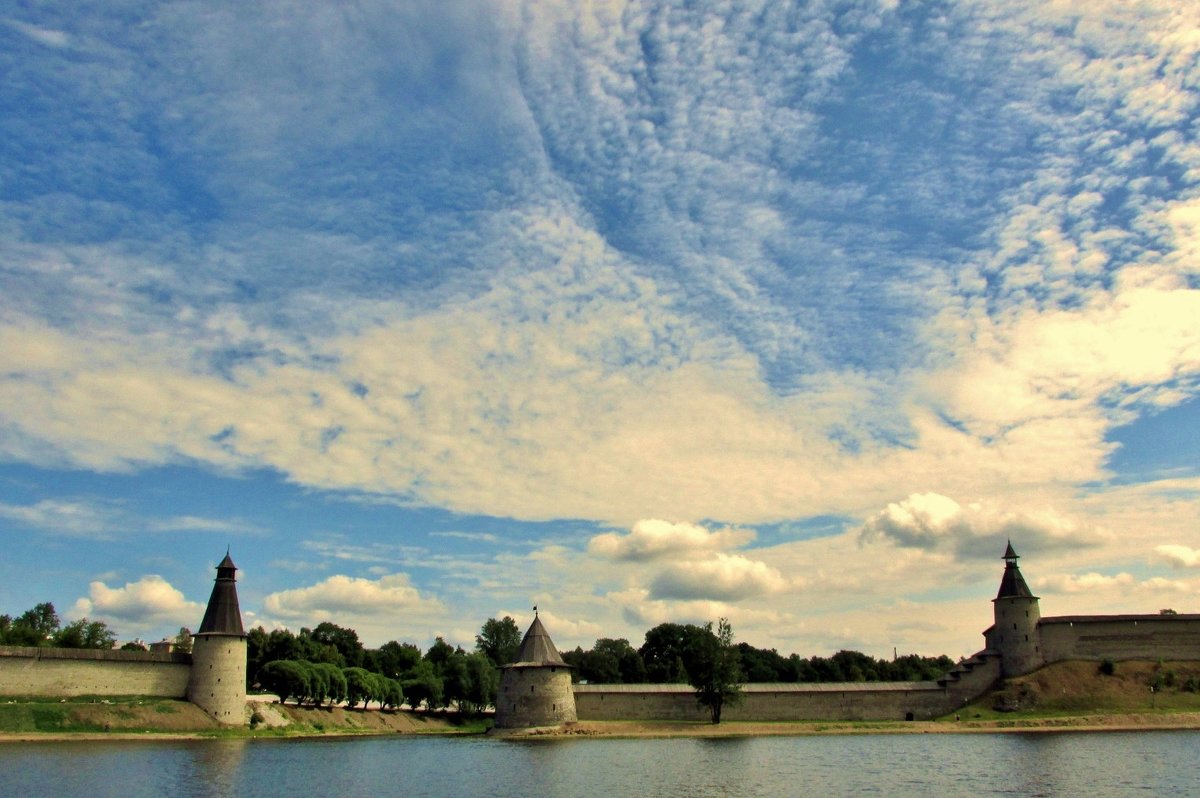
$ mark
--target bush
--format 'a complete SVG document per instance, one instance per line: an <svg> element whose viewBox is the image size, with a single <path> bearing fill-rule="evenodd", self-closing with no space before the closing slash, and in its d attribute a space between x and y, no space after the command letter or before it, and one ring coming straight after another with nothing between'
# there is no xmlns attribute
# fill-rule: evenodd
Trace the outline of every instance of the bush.
<svg viewBox="0 0 1200 798"><path fill-rule="evenodd" d="M1113 660L1105 658L1101 663L1099 667L1099 673L1110 676L1115 673L1115 664Z"/></svg>

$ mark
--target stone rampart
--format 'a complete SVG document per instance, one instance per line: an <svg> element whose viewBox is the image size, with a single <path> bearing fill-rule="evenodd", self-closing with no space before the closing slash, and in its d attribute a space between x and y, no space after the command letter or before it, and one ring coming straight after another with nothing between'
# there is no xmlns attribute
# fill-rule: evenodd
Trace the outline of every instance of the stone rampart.
<svg viewBox="0 0 1200 798"><path fill-rule="evenodd" d="M906 682L899 683L753 684L743 685L741 701L735 705L726 705L722 712L722 719L734 721L848 720L925 720L945 714L959 705L951 692L936 682ZM666 720L705 721L709 719L708 710L697 703L694 691L690 686L674 684L644 685L590 685L575 685L576 710L580 720Z"/></svg>
<svg viewBox="0 0 1200 798"><path fill-rule="evenodd" d="M187 654L0 646L0 696L70 697L88 695L106 696L135 695L154 697L185 698L191 667L191 656Z"/></svg>
<svg viewBox="0 0 1200 798"><path fill-rule="evenodd" d="M1132 660L1189 660L1200 659L1200 615L1132 615L1043 617L1039 629L1044 662L1051 663L1067 660Z"/></svg>

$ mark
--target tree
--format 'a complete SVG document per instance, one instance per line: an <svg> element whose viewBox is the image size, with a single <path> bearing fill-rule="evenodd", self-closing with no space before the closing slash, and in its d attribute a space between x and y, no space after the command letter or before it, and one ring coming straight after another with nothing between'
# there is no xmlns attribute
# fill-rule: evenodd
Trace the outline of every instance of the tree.
<svg viewBox="0 0 1200 798"><path fill-rule="evenodd" d="M367 652L367 659L373 663L369 669L393 679L398 679L420 661L422 657L420 649L411 643L400 643L394 640L386 643L377 650L371 650Z"/></svg>
<svg viewBox="0 0 1200 798"><path fill-rule="evenodd" d="M380 680L384 678L358 667L350 667L343 670L346 683L346 702L351 709L361 700L365 710L370 700L380 700L383 693L382 685Z"/></svg>
<svg viewBox="0 0 1200 798"><path fill-rule="evenodd" d="M495 705L499 681L499 672L488 657L479 651L465 655L465 664L469 679L469 685L464 698L459 700L460 708L470 712L481 712L489 706Z"/></svg>
<svg viewBox="0 0 1200 798"><path fill-rule="evenodd" d="M312 630L302 629L301 636L307 636L315 643L321 646L332 646L340 654L345 667L361 667L363 663L364 649L355 630L338 626L330 622L322 622Z"/></svg>
<svg viewBox="0 0 1200 798"><path fill-rule="evenodd" d="M37 646L48 645L52 636L56 633L60 625L60 621L53 604L49 602L43 602L28 610L12 623L12 631L25 642L13 643L17 645L30 645Z"/></svg>
<svg viewBox="0 0 1200 798"><path fill-rule="evenodd" d="M442 680L436 673L432 664L427 660L422 659L407 673L401 683L403 691L410 706L415 710L423 701L427 709L434 709L442 705L443 687Z"/></svg>
<svg viewBox="0 0 1200 798"><path fill-rule="evenodd" d="M483 623L480 634L476 636L476 649L486 655L496 667L514 662L519 651L522 637L516 622L508 615L499 620L492 618Z"/></svg>
<svg viewBox="0 0 1200 798"><path fill-rule="evenodd" d="M691 637L689 644L689 664L690 684L695 688L697 700L701 705L709 708L712 724L720 724L723 705L736 703L740 698L740 683L742 679L738 651L732 640L732 628L726 618L721 618L714 634L711 622L702 627L702 633Z"/></svg>
<svg viewBox="0 0 1200 798"><path fill-rule="evenodd" d="M84 618L73 622L57 630L51 638L52 645L62 648L89 649L112 649L116 641L116 636L103 621L90 621Z"/></svg>
<svg viewBox="0 0 1200 798"><path fill-rule="evenodd" d="M693 641L703 633L704 628L690 624L664 623L646 631L644 645L638 650L644 662L647 681L654 683L689 683L691 667L689 662L690 652L694 647Z"/></svg>
<svg viewBox="0 0 1200 798"><path fill-rule="evenodd" d="M298 661L290 660L275 660L265 664L261 670L260 675L261 682L263 687L279 696L280 703L285 703L289 697L296 697L298 703L312 692L310 677L308 669Z"/></svg>
<svg viewBox="0 0 1200 798"><path fill-rule="evenodd" d="M187 627L181 627L174 639L175 651L182 653L192 653L193 637L191 630Z"/></svg>

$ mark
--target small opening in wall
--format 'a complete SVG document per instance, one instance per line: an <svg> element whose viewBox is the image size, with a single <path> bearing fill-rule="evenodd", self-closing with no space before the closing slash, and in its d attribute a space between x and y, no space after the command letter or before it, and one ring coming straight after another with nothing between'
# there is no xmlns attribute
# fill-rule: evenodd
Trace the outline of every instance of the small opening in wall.
<svg viewBox="0 0 1200 798"><path fill-rule="evenodd" d="M531 685L531 693L534 693L535 691L535 686L533 685Z"/></svg>

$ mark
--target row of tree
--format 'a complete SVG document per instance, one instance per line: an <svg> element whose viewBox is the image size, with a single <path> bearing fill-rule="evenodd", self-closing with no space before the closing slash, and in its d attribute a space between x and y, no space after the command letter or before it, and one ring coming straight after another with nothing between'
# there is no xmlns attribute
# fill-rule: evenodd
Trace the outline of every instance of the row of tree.
<svg viewBox="0 0 1200 798"><path fill-rule="evenodd" d="M663 623L647 631L643 645L635 650L627 639L601 638L587 651L580 647L563 653L564 660L574 667L574 676L580 680L596 683L690 683L697 669L695 658L712 629L691 624ZM816 656L805 659L795 654L785 657L773 649L760 649L743 642L735 644L744 681L758 683L912 681L934 679L955 665L948 656L928 657L907 655L889 660L876 659L860 652L843 650L828 658Z"/></svg>
<svg viewBox="0 0 1200 798"><path fill-rule="evenodd" d="M375 701L386 708L406 702L414 708L441 709L452 705L471 713L494 705L499 682L499 667L514 660L522 638L513 618L499 619L489 619L479 631L474 652L452 646L439 636L425 653L415 645L392 640L375 649L363 647L355 631L327 622L294 633L286 629L266 630L260 626L248 631L248 688L260 688L280 695L281 699L316 704L345 701L352 706Z"/></svg>
<svg viewBox="0 0 1200 798"><path fill-rule="evenodd" d="M5 614L0 616L0 645L52 647L86 649L111 649L115 645L116 636L103 621L89 621L86 617L63 625L52 603L44 601L15 618Z"/></svg>

